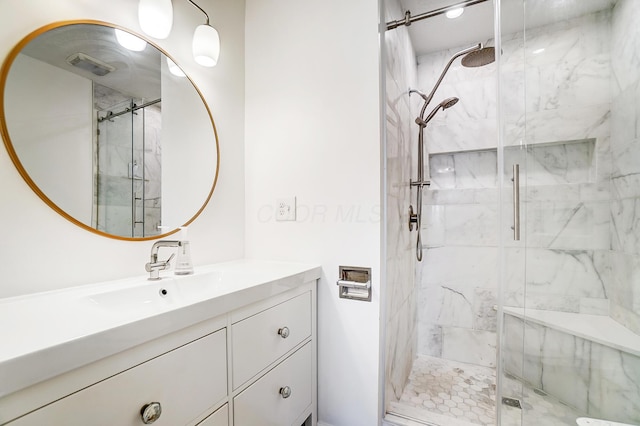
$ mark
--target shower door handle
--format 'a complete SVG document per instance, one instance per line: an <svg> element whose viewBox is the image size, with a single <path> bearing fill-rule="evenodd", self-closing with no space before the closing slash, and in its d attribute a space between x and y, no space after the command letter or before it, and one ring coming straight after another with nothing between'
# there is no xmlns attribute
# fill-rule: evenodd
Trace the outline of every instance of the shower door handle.
<svg viewBox="0 0 640 426"><path fill-rule="evenodd" d="M514 224L512 228L513 230L513 237L516 242L520 240L520 176L519 164L513 164L513 175L512 179L513 185L513 222Z"/></svg>

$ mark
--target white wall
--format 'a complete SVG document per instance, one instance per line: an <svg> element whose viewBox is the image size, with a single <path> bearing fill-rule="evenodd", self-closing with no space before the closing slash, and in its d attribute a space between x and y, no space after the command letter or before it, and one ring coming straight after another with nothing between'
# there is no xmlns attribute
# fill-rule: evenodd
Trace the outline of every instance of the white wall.
<svg viewBox="0 0 640 426"><path fill-rule="evenodd" d="M378 5L376 1L248 0L246 22L246 214L247 256L255 258L272 258L320 263L324 267L318 293L319 373L319 421L337 426L376 426L378 418L379 293L381 276L381 229L380 218L381 181L379 73ZM337 285L338 265L366 266L373 268L373 299L370 303L339 299ZM276 222L273 217L276 198L297 196L299 219L295 222Z"/></svg>
<svg viewBox="0 0 640 426"><path fill-rule="evenodd" d="M47 196L66 212L83 223L90 224L93 202L92 146L93 128L92 84L90 80L22 54L15 58L9 76L4 99L6 119L12 140L21 141L14 148L24 168L29 171L32 179Z"/></svg>
<svg viewBox="0 0 640 426"><path fill-rule="evenodd" d="M192 84L185 77L178 77L170 73L164 60L161 82L162 82L162 130L161 135L162 159L161 163L162 183L162 224L174 228L188 221L205 201L214 180L217 161L216 146L209 142L214 132L207 111Z"/></svg>
<svg viewBox="0 0 640 426"><path fill-rule="evenodd" d="M217 67L211 69L198 66L191 58L190 47L194 26L203 22L202 14L186 2L175 2L174 26L171 37L157 43L173 55L198 86L209 103L219 134L221 149L221 166L217 189L209 205L189 229L194 265L242 257L244 253L244 149L243 145L244 83L244 3L234 0L201 0L198 4L210 12L211 22L219 31L222 42L222 53ZM43 203L28 187L19 175L4 149L0 149L0 222L2 226L0 233L0 297L4 297L135 275L143 275L152 242L125 242L98 236L77 227L60 216ZM0 0L0 58L4 59L15 44L30 32L51 22L76 19L94 19L112 22L140 32L137 21L137 1L112 0L107 8L102 2L26 0L20 2Z"/></svg>

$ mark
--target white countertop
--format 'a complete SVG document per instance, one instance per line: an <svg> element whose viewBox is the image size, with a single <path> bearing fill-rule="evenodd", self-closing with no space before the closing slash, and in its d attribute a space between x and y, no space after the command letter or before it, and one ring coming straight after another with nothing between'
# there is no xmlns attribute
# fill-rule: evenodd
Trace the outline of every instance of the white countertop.
<svg viewBox="0 0 640 426"><path fill-rule="evenodd" d="M194 268L196 274L178 277L167 271L160 281L150 281L144 276L10 298L0 299L0 397L159 337L318 279L321 274L321 266L295 263L248 260L239 260ZM166 295L160 295L161 289L166 289Z"/></svg>

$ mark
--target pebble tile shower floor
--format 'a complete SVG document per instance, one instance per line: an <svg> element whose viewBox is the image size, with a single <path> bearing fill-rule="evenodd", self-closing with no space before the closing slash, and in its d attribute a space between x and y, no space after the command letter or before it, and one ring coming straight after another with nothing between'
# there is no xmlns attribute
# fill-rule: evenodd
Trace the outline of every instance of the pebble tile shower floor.
<svg viewBox="0 0 640 426"><path fill-rule="evenodd" d="M496 369L420 355L414 361L413 367L407 384L399 402L391 404L391 412L403 417L419 420L427 425L454 426L484 426L496 424L495 411L496 390L495 377ZM543 425L547 426L574 425L578 414L569 407L523 385L518 381L507 378L505 382L505 396L521 397L522 409L503 406L503 425ZM418 424L410 422L405 424Z"/></svg>

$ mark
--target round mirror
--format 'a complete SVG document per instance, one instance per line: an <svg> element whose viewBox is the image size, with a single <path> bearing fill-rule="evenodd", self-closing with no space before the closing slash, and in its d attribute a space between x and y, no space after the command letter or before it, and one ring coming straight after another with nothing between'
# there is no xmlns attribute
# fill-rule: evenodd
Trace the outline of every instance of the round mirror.
<svg viewBox="0 0 640 426"><path fill-rule="evenodd" d="M0 130L11 159L26 182L48 205L75 224L99 234L118 239L150 239L165 235L193 221L209 201L217 179L219 160L217 135L210 112L200 92L170 57L149 41L124 29L102 22L84 21L53 24L35 31L23 39L9 54L0 71Z"/></svg>

